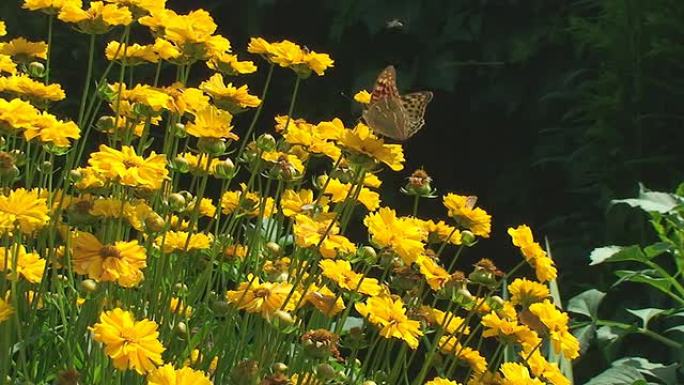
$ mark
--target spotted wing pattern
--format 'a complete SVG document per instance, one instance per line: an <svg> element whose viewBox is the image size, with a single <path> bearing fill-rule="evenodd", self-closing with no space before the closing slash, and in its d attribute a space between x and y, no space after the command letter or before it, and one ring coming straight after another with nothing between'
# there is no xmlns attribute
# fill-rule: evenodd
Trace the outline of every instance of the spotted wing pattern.
<svg viewBox="0 0 684 385"><path fill-rule="evenodd" d="M370 104L363 114L363 119L368 126L372 128L375 133L400 141L404 139L402 129L407 126L406 117L402 104L401 99L397 97L388 96L381 99L374 103Z"/></svg>
<svg viewBox="0 0 684 385"><path fill-rule="evenodd" d="M422 92L417 92L401 96L402 105L406 116L406 126L403 132L404 140L408 139L421 129L425 124L424 117L428 103L432 100L433 96L432 92L428 91L424 91Z"/></svg>
<svg viewBox="0 0 684 385"><path fill-rule="evenodd" d="M399 94L396 82L396 69L392 66L388 66L379 74L375 83L371 96L371 104L372 104L384 98L389 97L399 97Z"/></svg>

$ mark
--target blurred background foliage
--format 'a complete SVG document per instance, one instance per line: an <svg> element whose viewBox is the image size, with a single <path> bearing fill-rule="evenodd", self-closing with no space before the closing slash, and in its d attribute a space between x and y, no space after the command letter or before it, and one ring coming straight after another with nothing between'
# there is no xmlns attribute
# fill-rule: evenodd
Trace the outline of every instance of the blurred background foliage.
<svg viewBox="0 0 684 385"><path fill-rule="evenodd" d="M438 190L478 195L480 204L494 215L493 241L470 258L492 257L504 267L520 258L509 245L506 227L528 222L537 234L547 236L560 270L560 287L565 298L591 287L604 291L609 285L609 271L587 267L589 250L604 244L625 244L654 238L642 215L619 205L606 210L612 198L636 195L639 181L654 189L670 191L684 179L684 75L684 0L364 0L169 0L169 7L181 11L202 7L210 11L238 53L244 53L250 36L261 36L269 40L289 39L334 57L336 67L322 78L314 77L304 83L294 115L313 121L338 116L351 126L361 114L351 97L359 89L369 89L379 71L389 63L398 67L400 90L433 90L436 96L428 108L426 128L406 144L407 167L404 172L382 176L388 185L397 187L395 195L383 196L386 203L409 211L410 199L399 194L398 188L413 169L423 166L433 177ZM68 64L86 57L87 37L69 33L62 24L56 29L55 63L60 63L53 76L68 89L80 90L83 75ZM11 34L44 40L46 27L44 18L19 9L20 0L0 1L0 10ZM266 99L265 116L286 112L294 77L282 70L274 80L276 98ZM576 373L579 384L607 364L590 352L579 361ZM263 73L243 78L257 94L264 83ZM428 215L442 215L441 202L436 200L420 207ZM262 120L259 132L272 131L272 121ZM196 68L195 78L201 80L203 68ZM151 37L140 35L136 40L146 43Z"/></svg>

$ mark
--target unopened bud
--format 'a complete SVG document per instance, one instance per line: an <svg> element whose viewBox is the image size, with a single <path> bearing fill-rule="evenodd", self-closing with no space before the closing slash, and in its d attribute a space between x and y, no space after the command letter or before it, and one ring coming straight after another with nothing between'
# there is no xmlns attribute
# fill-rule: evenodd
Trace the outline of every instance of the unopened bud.
<svg viewBox="0 0 684 385"><path fill-rule="evenodd" d="M470 231L469 230L465 230L461 232L461 240L462 244L469 247L474 245L476 243L477 239L475 235Z"/></svg>
<svg viewBox="0 0 684 385"><path fill-rule="evenodd" d="M161 216L156 213L151 213L145 220L145 225L146 229L152 232L159 232L164 229L166 224L164 220Z"/></svg>
<svg viewBox="0 0 684 385"><path fill-rule="evenodd" d="M288 366L285 364L281 362L276 362L278 363L273 364L272 368L274 372L284 372L288 370Z"/></svg>
<svg viewBox="0 0 684 385"><path fill-rule="evenodd" d="M187 336L188 331L187 324L181 321L176 324L174 328L174 333L175 331L176 335L182 338L186 338Z"/></svg>
<svg viewBox="0 0 684 385"><path fill-rule="evenodd" d="M190 164L185 158L178 156L172 160L170 165L172 169L180 173L186 173L190 171Z"/></svg>
<svg viewBox="0 0 684 385"><path fill-rule="evenodd" d="M319 379L324 380L330 380L336 377L337 373L334 368L330 365L326 363L320 363L316 368L316 374Z"/></svg>
<svg viewBox="0 0 684 385"><path fill-rule="evenodd" d="M276 146L276 141L274 137L272 135L268 134L261 134L257 139L257 147L263 151L267 152L275 150Z"/></svg>
<svg viewBox="0 0 684 385"><path fill-rule="evenodd" d="M181 123L177 123L172 127L173 133L177 138L183 138L187 137L187 133L185 125Z"/></svg>
<svg viewBox="0 0 684 385"><path fill-rule="evenodd" d="M265 246L266 249L273 255L279 255L281 250L280 245L274 242L268 242Z"/></svg>
<svg viewBox="0 0 684 385"><path fill-rule="evenodd" d="M97 131L108 133L114 131L116 125L116 121L115 117L111 116L103 116L98 119L98 120L95 127Z"/></svg>
<svg viewBox="0 0 684 385"><path fill-rule="evenodd" d="M200 138L197 143L198 148L201 152L216 156L224 154L227 148L225 141L223 139L215 138Z"/></svg>
<svg viewBox="0 0 684 385"><path fill-rule="evenodd" d="M168 200L169 206L172 210L176 211L180 211L184 209L186 207L187 203L185 197L181 194L177 193L173 193L169 195Z"/></svg>
<svg viewBox="0 0 684 385"><path fill-rule="evenodd" d="M235 166L233 162L230 158L226 158L226 159L216 162L215 171L216 176L220 178L227 179L232 178L235 174Z"/></svg>
<svg viewBox="0 0 684 385"><path fill-rule="evenodd" d="M69 180L74 183L76 183L81 180L82 176L83 176L81 171L77 169L73 169L69 171Z"/></svg>
<svg viewBox="0 0 684 385"><path fill-rule="evenodd" d="M96 291L98 287L97 283L93 280L91 279L87 279L82 281L81 280L80 286L82 290L86 292L91 293Z"/></svg>
<svg viewBox="0 0 684 385"><path fill-rule="evenodd" d="M32 61L28 66L28 72L31 77L38 78L42 78L46 75L46 71L45 66L41 63L36 61Z"/></svg>
<svg viewBox="0 0 684 385"><path fill-rule="evenodd" d="M362 246L358 251L358 255L365 260L369 262L375 262L377 258L377 254L374 248L370 246Z"/></svg>

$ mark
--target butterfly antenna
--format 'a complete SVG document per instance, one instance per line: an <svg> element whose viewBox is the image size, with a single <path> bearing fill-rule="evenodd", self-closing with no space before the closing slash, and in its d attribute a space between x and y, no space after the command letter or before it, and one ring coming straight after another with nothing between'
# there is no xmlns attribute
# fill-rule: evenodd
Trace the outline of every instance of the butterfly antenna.
<svg viewBox="0 0 684 385"><path fill-rule="evenodd" d="M348 95L343 91L342 92L341 90L340 95L349 101L353 101L353 98Z"/></svg>

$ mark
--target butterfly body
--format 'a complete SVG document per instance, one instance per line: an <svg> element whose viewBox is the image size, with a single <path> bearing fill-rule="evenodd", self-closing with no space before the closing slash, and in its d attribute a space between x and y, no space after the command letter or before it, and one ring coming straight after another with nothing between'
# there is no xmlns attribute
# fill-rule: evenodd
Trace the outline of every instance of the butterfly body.
<svg viewBox="0 0 684 385"><path fill-rule="evenodd" d="M432 92L426 91L412 93L400 96L396 83L396 72L393 66L389 66L381 72L376 81L369 105L363 113L363 120L376 133L398 141L405 141L411 137L423 127L425 123L424 116L427 105L431 100L433 96Z"/></svg>

